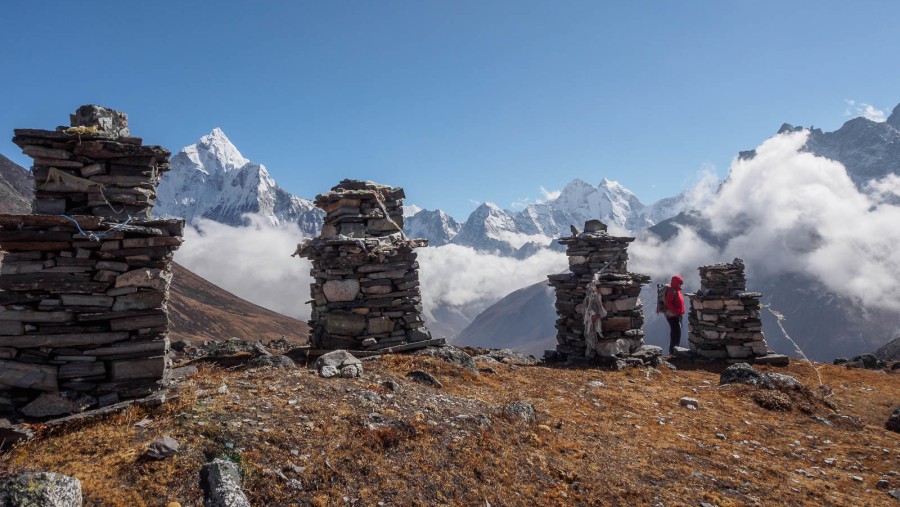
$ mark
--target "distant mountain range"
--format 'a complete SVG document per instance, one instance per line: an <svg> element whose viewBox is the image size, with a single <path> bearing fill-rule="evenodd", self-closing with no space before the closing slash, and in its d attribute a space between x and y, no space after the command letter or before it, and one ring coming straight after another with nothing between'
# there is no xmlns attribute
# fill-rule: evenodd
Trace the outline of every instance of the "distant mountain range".
<svg viewBox="0 0 900 507"><path fill-rule="evenodd" d="M747 280L751 289L763 292L763 304L770 304L785 315L784 327L800 348L813 359L830 360L839 356L851 356L872 351L892 337L900 334L900 316L893 312L862 308L849 298L828 290L818 281L800 274L789 274ZM834 132L811 131L804 150L841 162L854 182L862 191L868 182L891 174L900 175L900 104L885 122L876 122L863 118L854 118ZM521 349L533 353L555 348L555 330L551 319L531 319L535 315L553 315L554 296L542 282L517 291L498 301L472 320L471 324L459 333L456 343L489 347L494 343ZM639 236L651 235L667 241L682 228L689 228L710 245L722 248L729 238L718 237L702 213L694 210L685 210L646 229ZM769 345L779 351L795 355L795 345L782 335L774 315L763 311L763 324ZM648 311L645 327L648 343L664 344L668 329L664 321ZM784 124L778 132L798 131L802 128ZM509 338L512 334L522 336L518 344L510 345ZM652 289L645 288L644 301L653 299ZM753 158L755 151L740 152L740 158Z"/></svg>
<svg viewBox="0 0 900 507"><path fill-rule="evenodd" d="M686 200L684 194L668 198L646 206L631 192L616 182L603 178L597 187L577 178L569 183L556 199L530 205L518 212L505 210L489 202L482 203L462 224L442 210L428 210L414 206L408 207L404 225L406 236L428 239L432 246L456 244L508 256L526 256L538 249L549 247L552 240L569 231L569 225L581 226L588 219L598 218L623 230L638 231L685 210ZM160 216L180 217L190 220L204 218L231 225L241 225L243 213L254 213L269 217L273 223L296 223L301 231L308 235L317 235L324 215L309 199L293 195L279 187L263 165L244 158L222 130L216 128L193 144L182 149L171 158L171 170L161 179L155 213Z"/></svg>

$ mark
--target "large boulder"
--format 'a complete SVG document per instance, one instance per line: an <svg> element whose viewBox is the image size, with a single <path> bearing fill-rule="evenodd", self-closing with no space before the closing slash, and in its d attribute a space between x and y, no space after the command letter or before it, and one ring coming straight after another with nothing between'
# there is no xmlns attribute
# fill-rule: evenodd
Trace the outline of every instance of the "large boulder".
<svg viewBox="0 0 900 507"><path fill-rule="evenodd" d="M720 377L720 385L738 383L760 386L769 389L774 389L775 387L772 380L753 368L748 363L737 363L726 368L722 373Z"/></svg>
<svg viewBox="0 0 900 507"><path fill-rule="evenodd" d="M82 507L82 493L80 481L73 477L51 472L23 473L0 480L0 505L5 506L40 507Z"/></svg>

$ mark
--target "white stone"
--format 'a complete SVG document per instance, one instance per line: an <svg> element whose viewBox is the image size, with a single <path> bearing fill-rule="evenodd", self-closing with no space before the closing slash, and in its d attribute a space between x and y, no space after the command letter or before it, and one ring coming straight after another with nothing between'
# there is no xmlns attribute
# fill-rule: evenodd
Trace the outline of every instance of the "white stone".
<svg viewBox="0 0 900 507"><path fill-rule="evenodd" d="M353 301L360 292L360 285L358 280L354 279L349 279L345 280L328 280L323 286L323 291L327 300L333 302L342 302Z"/></svg>

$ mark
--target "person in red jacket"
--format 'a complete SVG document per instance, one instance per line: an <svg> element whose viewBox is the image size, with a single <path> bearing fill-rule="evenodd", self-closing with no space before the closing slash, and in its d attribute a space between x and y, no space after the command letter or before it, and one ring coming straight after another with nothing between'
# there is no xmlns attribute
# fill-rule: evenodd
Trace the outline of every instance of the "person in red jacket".
<svg viewBox="0 0 900 507"><path fill-rule="evenodd" d="M670 328L670 340L669 353L674 354L674 348L680 345L682 330L682 317L685 311L684 297L681 288L684 282L682 277L676 275L671 278L670 288L666 290L665 299L665 304L666 308L665 315Z"/></svg>

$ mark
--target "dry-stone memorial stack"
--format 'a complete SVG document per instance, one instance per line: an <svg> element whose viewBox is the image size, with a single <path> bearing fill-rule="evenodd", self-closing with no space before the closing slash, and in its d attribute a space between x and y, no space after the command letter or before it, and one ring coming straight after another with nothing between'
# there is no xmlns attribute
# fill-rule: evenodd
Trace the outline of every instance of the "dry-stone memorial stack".
<svg viewBox="0 0 900 507"><path fill-rule="evenodd" d="M72 125L54 131L17 129L13 141L34 159L35 194L34 215L0 215L0 248L5 253L0 270L0 411L35 417L60 415L150 394L163 378L167 368L168 334L167 298L171 279L170 261L182 240L183 220L148 220L160 173L168 169L169 152L158 146L144 146L140 138L130 137L125 114L96 106L83 106L71 117Z"/></svg>
<svg viewBox="0 0 900 507"><path fill-rule="evenodd" d="M549 275L549 282L556 290L556 309L559 316L556 322L558 344L555 351L547 351L545 358L550 361L587 362L603 363L626 358L652 363L657 361L661 351L658 347L643 345L643 309L639 297L642 285L649 283L649 276L627 272L627 247L636 238L611 236L606 231L606 226L597 219L586 222L584 232L573 231L573 235L557 240L567 247L566 254L569 259L570 273ZM607 313L601 320L602 336L594 343L586 338L584 320L586 292L593 286L596 279L603 306Z"/></svg>
<svg viewBox="0 0 900 507"><path fill-rule="evenodd" d="M355 180L343 180L329 192L316 196L315 204L326 212L321 236L299 244L296 254L311 260L314 283L310 285L313 306L310 322L310 343L313 348L330 350L343 349L358 351L395 350L409 350L435 344L423 321L417 256L413 248L427 246L427 240L406 238L402 232L403 218L402 211L403 189Z"/></svg>
<svg viewBox="0 0 900 507"><path fill-rule="evenodd" d="M690 300L689 327L688 337L691 350L700 357L714 359L750 359L769 355L769 351L762 329L760 310L760 293L746 291L745 267L742 259L736 259L731 263L723 263L699 267L701 287L697 294L687 294Z"/></svg>

